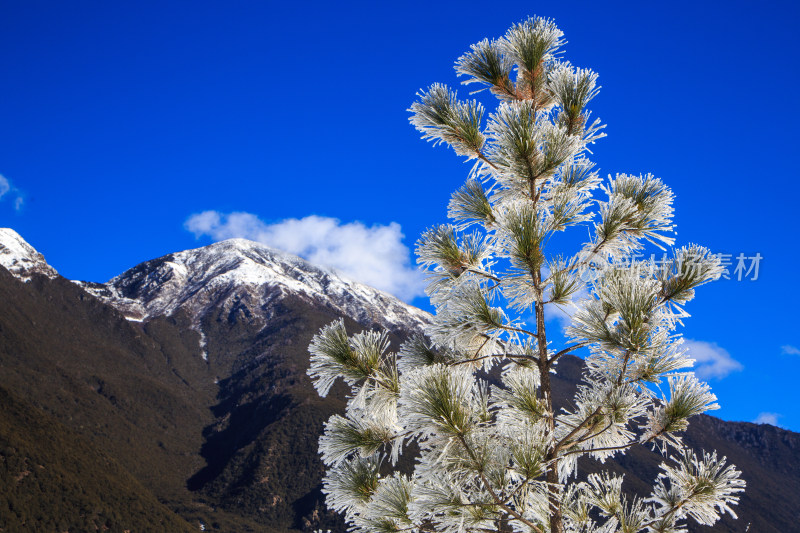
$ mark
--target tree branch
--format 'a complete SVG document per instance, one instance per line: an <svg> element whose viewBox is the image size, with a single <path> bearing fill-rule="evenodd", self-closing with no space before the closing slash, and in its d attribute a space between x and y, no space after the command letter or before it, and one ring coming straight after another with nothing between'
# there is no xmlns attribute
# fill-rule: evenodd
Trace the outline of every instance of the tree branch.
<svg viewBox="0 0 800 533"><path fill-rule="evenodd" d="M543 533L541 529L533 523L526 519L512 508L505 504L493 490L491 484L485 476L482 470L475 468L482 482L496 504L510 515L526 525L538 533ZM463 435L458 434L461 443L474 463L477 464L477 459L474 453L466 441Z"/></svg>
<svg viewBox="0 0 800 533"><path fill-rule="evenodd" d="M531 336L532 337L538 338L539 336L538 334L521 328L517 328L512 326L506 325L498 325L499 328L504 329L509 331L513 331Z"/></svg>
<svg viewBox="0 0 800 533"><path fill-rule="evenodd" d="M490 354L487 355L459 361L452 363L448 366L454 366L471 363L491 358L495 358L500 359L504 358L511 359L520 359L524 360L531 361L538 364L538 359L534 356L525 355L517 354Z"/></svg>
<svg viewBox="0 0 800 533"><path fill-rule="evenodd" d="M517 493L519 493L521 489L531 481L531 477L526 477L520 484L517 488L513 490L511 494L507 497L505 501L508 503L512 502L511 501Z"/></svg>
<svg viewBox="0 0 800 533"><path fill-rule="evenodd" d="M470 272L479 275L496 282L500 283L501 279L487 272L480 270L472 268L468 268L467 267L466 272Z"/></svg>
<svg viewBox="0 0 800 533"><path fill-rule="evenodd" d="M476 151L476 156L482 161L495 170L498 170L498 167L496 165L486 158L484 154L480 151Z"/></svg>
<svg viewBox="0 0 800 533"><path fill-rule="evenodd" d="M583 342L576 343L561 350L554 355L548 360L548 364L551 365L564 355L575 349L586 346L592 343L588 341L581 341Z"/></svg>
<svg viewBox="0 0 800 533"><path fill-rule="evenodd" d="M556 453L574 436L594 417L600 413L602 406L598 406L591 414L584 418L584 420L577 426L573 428L571 432L561 439L554 447L554 453Z"/></svg>
<svg viewBox="0 0 800 533"><path fill-rule="evenodd" d="M562 457L579 453L591 453L603 451L612 451L625 449L629 448L637 443L639 441L632 441L627 444L622 445L613 447L609 447L586 449L580 449L568 451L562 454Z"/></svg>
<svg viewBox="0 0 800 533"><path fill-rule="evenodd" d="M605 432L613 426L613 422L609 422L607 426L601 430L591 435L587 435L577 440L574 444L579 444L590 440L595 438Z"/></svg>

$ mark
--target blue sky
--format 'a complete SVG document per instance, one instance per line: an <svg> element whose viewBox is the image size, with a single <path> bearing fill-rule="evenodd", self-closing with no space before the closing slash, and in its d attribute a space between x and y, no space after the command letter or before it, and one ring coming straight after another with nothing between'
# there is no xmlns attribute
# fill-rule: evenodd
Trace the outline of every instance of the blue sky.
<svg viewBox="0 0 800 533"><path fill-rule="evenodd" d="M788 2L555 3L533 2L302 3L270 2L54 2L0 0L0 225L14 228L68 278L103 281L146 259L235 235L258 237L316 260L349 268L360 277L412 300L419 289L408 251L424 228L444 221L448 195L463 182L468 168L446 148L431 148L408 124L408 109L417 90L437 81L457 85L452 63L473 41L502 35L509 25L533 14L554 18L566 35L565 58L599 72L602 89L591 108L608 126L592 157L603 174L653 172L675 190L679 245L695 241L733 257L732 278L701 289L684 330L698 356L707 358L705 372L723 407L716 415L733 420L768 420L797 431L800 425L794 381L800 370L800 348L797 229L798 172L795 163L798 115L798 5ZM735 257L762 255L758 279L735 280ZM378 254L370 260L346 263L367 248Z"/></svg>

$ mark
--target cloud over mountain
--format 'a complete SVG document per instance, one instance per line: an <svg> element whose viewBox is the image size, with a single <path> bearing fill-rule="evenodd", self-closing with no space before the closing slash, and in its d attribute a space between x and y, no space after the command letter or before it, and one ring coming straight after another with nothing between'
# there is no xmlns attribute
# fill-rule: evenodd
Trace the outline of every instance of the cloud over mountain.
<svg viewBox="0 0 800 533"><path fill-rule="evenodd" d="M716 378L722 378L735 371L739 371L743 369L743 365L734 359L726 350L715 343L690 339L684 339L684 347L688 349L688 353L691 358L695 360L695 364L694 371L698 378L705 380Z"/></svg>
<svg viewBox="0 0 800 533"><path fill-rule="evenodd" d="M223 213L211 210L191 215L183 226L197 237L207 236L216 241L232 238L244 238L262 243L302 257L314 263L332 268L358 281L375 287L408 301L424 293L423 275L411 264L409 249L402 241L404 236L399 224L393 222L387 225L367 226L360 222L343 223L338 219L313 215L298 219L287 219L272 223L263 222L256 214L244 212Z"/></svg>
<svg viewBox="0 0 800 533"><path fill-rule="evenodd" d="M753 422L757 424L769 424L774 426L778 426L778 420L782 415L778 413L766 412L761 412Z"/></svg>

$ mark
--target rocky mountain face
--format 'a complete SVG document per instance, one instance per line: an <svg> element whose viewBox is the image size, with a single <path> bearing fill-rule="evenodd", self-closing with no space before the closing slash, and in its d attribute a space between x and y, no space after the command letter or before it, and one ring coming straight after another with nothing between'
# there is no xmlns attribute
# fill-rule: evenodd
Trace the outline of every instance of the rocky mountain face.
<svg viewBox="0 0 800 533"><path fill-rule="evenodd" d="M55 269L46 262L43 256L32 247L16 232L9 228L0 228L0 265L18 278L24 281L29 280L33 274L41 274L53 279L58 275Z"/></svg>
<svg viewBox="0 0 800 533"><path fill-rule="evenodd" d="M399 332L423 326L428 321L428 314L376 289L342 277L332 271L315 266L298 257L255 242L242 239L231 239L201 248L172 254L140 264L103 284L83 283L84 288L102 300L117 308L130 318L140 320L158 316L168 316L182 309L199 324L210 312L221 309L232 315L240 313L265 324L274 318L274 303L284 298L292 296L352 318L367 327L376 326Z"/></svg>
<svg viewBox="0 0 800 533"><path fill-rule="evenodd" d="M332 529L346 531L340 517L326 511L319 485L323 467L317 456L317 440L325 419L344 408L346 390L340 383L328 398L319 398L306 375L310 338L324 325L342 316L350 332L373 327L387 327L395 344L427 322L428 315L385 294L312 265L296 257L245 240L231 240L145 262L104 284L66 281L11 229L0 232L0 306L0 531L81 531L95 528L116 531L177 531L205 529L230 532ZM695 419L685 437L689 444L725 455L742 470L749 486L737 511L740 521L726 519L712 528L696 528L691 531L752 532L800 532L800 435L771 426L728 422L704 416ZM619 459L613 467L626 474L627 489L642 492L651 486L662 457L640 448ZM554 378L555 395L565 402L580 380L582 360L567 355Z"/></svg>

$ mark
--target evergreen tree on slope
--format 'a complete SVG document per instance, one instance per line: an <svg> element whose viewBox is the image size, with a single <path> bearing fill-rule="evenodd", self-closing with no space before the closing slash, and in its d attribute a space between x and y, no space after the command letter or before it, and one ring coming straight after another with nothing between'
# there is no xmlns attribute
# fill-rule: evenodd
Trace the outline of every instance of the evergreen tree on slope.
<svg viewBox="0 0 800 533"><path fill-rule="evenodd" d="M413 125L430 141L448 144L457 154L475 162L467 181L452 197L448 210L453 224L429 228L418 243L417 255L431 277L428 291L437 313L425 336L414 337L390 354L386 333L370 331L348 336L341 320L325 327L313 339L310 375L324 397L339 376L353 389L345 416L332 416L319 443L328 472L323 482L328 506L344 515L355 531L384 532L406 531L640 532L682 532L688 519L710 525L737 503L744 484L738 471L713 453L695 454L680 441L689 417L718 407L709 387L685 369L692 365L675 332L697 287L720 277L720 261L697 244L672 250L670 258L659 262L640 260L646 242L663 249L673 245L672 191L656 176L619 174L603 183L588 158L587 146L603 136L601 122L592 119L585 106L598 92L594 71L575 67L561 58L562 33L550 19L531 18L511 27L501 39L477 43L455 63L456 73L493 94L500 102L487 118L481 102L460 100L450 88L436 83L421 93L411 108ZM627 498L622 489L623 479L606 472L580 475L577 460L586 455L602 463L636 445L653 446L665 455L651 494ZM550 377L562 356L581 347L589 347L582 384L567 409L554 409ZM546 338L546 307L573 307L568 346L553 347ZM591 238L572 255L546 253L553 235L577 226ZM413 440L419 455L410 476L397 471L398 457ZM486 376L493 366L502 379L491 384Z"/></svg>

